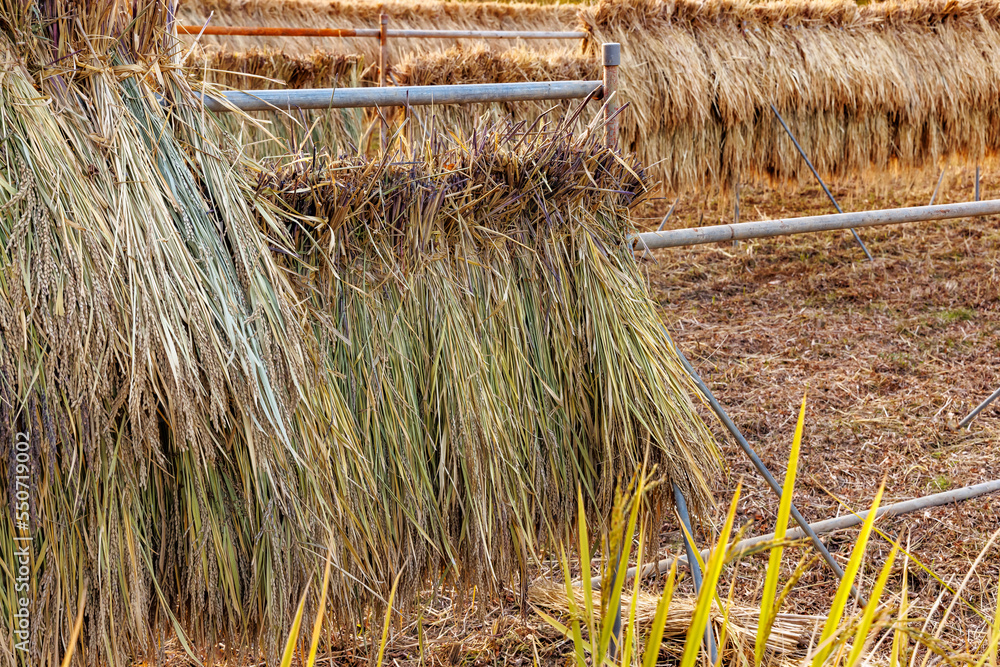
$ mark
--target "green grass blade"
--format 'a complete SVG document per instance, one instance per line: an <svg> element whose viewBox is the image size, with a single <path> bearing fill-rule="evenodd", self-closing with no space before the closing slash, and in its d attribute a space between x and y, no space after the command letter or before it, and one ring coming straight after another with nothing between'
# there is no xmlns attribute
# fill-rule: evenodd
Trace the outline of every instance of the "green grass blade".
<svg viewBox="0 0 1000 667"><path fill-rule="evenodd" d="M643 656L642 667L654 667L658 660L659 652L662 642L665 625L675 586L677 565L676 559L672 564L667 579L664 590L658 602L650 632L648 636Z"/></svg>
<svg viewBox="0 0 1000 667"><path fill-rule="evenodd" d="M864 522L860 533L851 555L843 578L840 583L823 629L819 643L822 648L813 656L812 667L819 667L826 661L833 649L833 643L828 642L840 628L840 622L850 599L853 583L860 569L869 538L873 527L884 490L884 480L880 485L870 510Z"/></svg>
<svg viewBox="0 0 1000 667"><path fill-rule="evenodd" d="M804 394L802 401L788 462L782 493L775 532L775 539L779 545L772 548L769 558L755 645L754 660L757 667L761 664L766 644L777 610L774 605L780 571L783 548L780 544L786 533L789 519L798 461L803 432L807 398Z"/></svg>
<svg viewBox="0 0 1000 667"><path fill-rule="evenodd" d="M711 605L715 597L716 589L725 561L727 548L735 520L736 510L742 487L742 482L737 487L721 532L717 541L711 552L697 600L695 612L692 619L692 624L688 631L680 667L693 667L698 658L700 646L704 640L704 633L706 625L710 620Z"/></svg>

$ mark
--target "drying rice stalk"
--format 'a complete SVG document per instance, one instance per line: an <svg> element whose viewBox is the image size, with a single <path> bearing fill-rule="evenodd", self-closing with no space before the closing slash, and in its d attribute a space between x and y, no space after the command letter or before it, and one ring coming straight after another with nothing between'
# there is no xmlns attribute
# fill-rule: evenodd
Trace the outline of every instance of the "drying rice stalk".
<svg viewBox="0 0 1000 667"><path fill-rule="evenodd" d="M863 4L840 0L750 2L746 0L603 0L586 7L536 7L478 3L411 4L389 8L395 27L433 27L551 29L582 28L590 33L582 56L575 42L534 43L516 56L503 41L489 50L467 40L448 56L440 53L452 43L432 40L391 40L393 71L398 83L446 83L460 77L465 82L556 79L576 71L599 71L598 50L602 42L622 43L621 92L632 108L621 121L622 145L635 152L672 191L710 184L731 192L734 182L772 179L790 182L809 175L770 109L772 104L786 120L820 173L834 178L890 168L923 168L945 158L983 159L1000 151L1000 66L1000 6L993 0L904 0ZM227 1L184 4L191 22L217 9L218 20L232 23L321 25L331 27L376 26L378 9L363 3L355 10L337 2L320 10L312 0L283 3L280 15L273 0L258 0L244 17ZM299 58L319 48L332 52L365 54L366 62L375 63L376 40L264 41L226 38L226 43L242 48L265 45ZM448 120L469 128L483 110L448 110ZM492 108L520 119L518 109Z"/></svg>
<svg viewBox="0 0 1000 667"><path fill-rule="evenodd" d="M772 103L784 117L820 173L836 176L893 166L920 167L955 154L973 160L996 152L1000 109L995 102L1000 86L1000 5L990 0L908 0L863 4L836 1L790 2L606 0L580 10L580 19L594 38L587 42L593 52L602 41L622 42L622 88L634 111L622 121L622 139L647 162L662 160L662 178L675 189L702 182L729 183L760 178L794 179L803 174L797 155L769 110Z"/></svg>
<svg viewBox="0 0 1000 667"><path fill-rule="evenodd" d="M501 126L464 141L430 140L415 159L393 165L361 159L333 162L325 170L287 170L263 181L259 189L308 219L291 230L290 275L301 276L297 290L314 315L316 336L328 343L327 370L355 415L366 458L376 465L377 493L393 511L389 524L404 529L393 541L403 546L429 539L434 549L402 549L396 563L415 558L414 575L400 583L403 591L419 583L422 573L460 562L469 583L483 582L511 569L519 548L533 549L563 531L579 483L598 512L608 510L613 481L648 460L685 489L700 507L708 501L703 473L715 467L711 439L690 404L688 380L662 336L654 306L631 257L627 211L643 192L637 164L629 165L590 138L577 142L561 127L527 134Z"/></svg>
<svg viewBox="0 0 1000 667"><path fill-rule="evenodd" d="M171 11L159 0L123 3L0 0L0 371L0 466L11 520L0 523L0 559L12 569L26 544L30 563L26 592L13 576L0 584L0 661L52 665L71 651L80 664L124 664L153 650L162 631L177 634L189 649L223 642L232 649L262 648L273 665L315 568L314 554L330 547L329 618L347 623L386 600L397 577L400 600L442 577L491 589L566 526L574 488L584 486L592 512L607 508L612 484L647 459L704 505L708 500L704 476L716 462L711 438L690 403L688 382L660 333L659 320L626 242L629 209L645 191L640 169L585 138L574 139L560 128L530 133L507 126L480 132L471 141L431 139L406 162L318 159L273 173L244 158L244 147L211 115L194 105L189 75L170 60L176 46L163 29ZM32 621L26 655L12 649L22 598ZM82 609L77 633L70 610Z"/></svg>

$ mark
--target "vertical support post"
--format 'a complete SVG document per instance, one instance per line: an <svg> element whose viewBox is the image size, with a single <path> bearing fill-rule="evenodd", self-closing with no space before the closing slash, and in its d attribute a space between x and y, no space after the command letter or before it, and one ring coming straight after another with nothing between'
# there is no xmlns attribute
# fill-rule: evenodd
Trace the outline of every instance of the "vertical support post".
<svg viewBox="0 0 1000 667"><path fill-rule="evenodd" d="M385 87L387 82L388 55L387 50L387 29L389 18L387 14L381 12L380 16L379 53L379 87ZM384 151L386 147L388 132L388 128L384 119L380 119L380 147Z"/></svg>
<svg viewBox="0 0 1000 667"><path fill-rule="evenodd" d="M389 18L387 14L381 12L380 17L380 33L379 38L380 42L379 51L379 87L386 87L388 61L387 52L387 29Z"/></svg>
<svg viewBox="0 0 1000 667"><path fill-rule="evenodd" d="M607 147L613 150L618 150L618 135L619 121L617 114L620 104L618 97L618 68L620 64L620 43L604 43L602 47L603 57L603 87L605 134L605 142Z"/></svg>
<svg viewBox="0 0 1000 667"><path fill-rule="evenodd" d="M975 200L976 202L980 201L980 167L981 166L977 165L975 175Z"/></svg>
<svg viewBox="0 0 1000 667"><path fill-rule="evenodd" d="M685 548L695 590L697 596L700 592L702 587L702 573L698 561L695 547L692 541L694 537L693 527L688 513L686 501L679 486L675 483L673 489L675 504L679 517L687 533L684 538ZM718 661L718 650L713 638L711 618L708 618L704 631L704 643L710 658L710 664L715 665Z"/></svg>
<svg viewBox="0 0 1000 667"><path fill-rule="evenodd" d="M740 185L738 180L734 187L735 196L734 211L734 224L739 224L740 220ZM734 239L732 243L732 247L739 247L741 241Z"/></svg>

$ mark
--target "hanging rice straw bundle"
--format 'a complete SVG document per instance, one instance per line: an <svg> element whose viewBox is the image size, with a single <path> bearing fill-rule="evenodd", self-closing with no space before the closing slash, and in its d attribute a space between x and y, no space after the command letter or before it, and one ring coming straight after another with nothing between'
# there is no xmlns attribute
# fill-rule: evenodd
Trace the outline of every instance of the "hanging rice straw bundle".
<svg viewBox="0 0 1000 667"><path fill-rule="evenodd" d="M290 282L272 259L269 235L284 232L273 212L247 198L236 153L215 143L212 119L182 105L169 117L164 103L193 97L164 57L166 6L152 0L119 8L103 3L0 3L0 49L3 53L0 92L0 341L0 441L7 447L1 465L11 520L0 523L0 559L9 564L30 560L30 578L6 579L0 594L5 648L23 640L32 664L55 664L69 650L74 610L86 602L81 638L90 662L119 663L152 648L153 630L182 630L197 641L224 637L231 646L262 635L272 657L313 567L313 544L327 544L334 533L344 537L332 554L357 579L339 584L340 600L351 597L368 576L350 550L377 542L373 498L364 491L371 472L353 455L353 424L343 398L315 372L316 344L304 331ZM26 613L32 620L27 638L15 634L15 615ZM23 432L27 448L14 446Z"/></svg>
<svg viewBox="0 0 1000 667"><path fill-rule="evenodd" d="M552 130L530 133L507 127L478 133L470 141L430 139L423 154L399 164L361 159L300 163L276 175L243 158L242 147L216 118L196 105L189 74L173 66L168 7L156 0L124 3L0 1L0 418L1 464L10 521L0 522L0 560L13 565L27 559L26 587L10 576L0 588L3 647L15 646L23 603L32 623L26 646L32 664L55 665L74 648L74 610L83 609L75 662L124 664L153 650L162 632L176 633L190 650L217 643L262 652L273 665L306 586L328 553L334 573L328 597L331 619L351 624L387 599L393 578L402 570L405 598L442 578L495 590L532 552L569 529L574 489L584 487L592 512L606 509L614 482L646 462L686 489L698 507L709 502L704 476L715 464L714 444L688 398L689 384L660 333L658 316L628 249L628 212L645 190L640 169L592 142ZM2 660L13 666L19 656L5 647Z"/></svg>
<svg viewBox="0 0 1000 667"><path fill-rule="evenodd" d="M810 178L795 150L771 111L771 104L782 114L821 174L837 176L892 167L923 167L951 155L973 160L998 152L1000 75L1000 6L992 0L906 0L870 3L830 0L752 2L745 0L603 0L580 11L580 19L593 37L587 42L592 56L604 40L622 42L621 86L633 110L621 123L624 140L646 163L660 162L659 176L674 189L705 182L728 184L742 180Z"/></svg>
<svg viewBox="0 0 1000 667"><path fill-rule="evenodd" d="M413 544L428 536L434 548L399 553L438 568L457 562L460 576L482 583L509 569L516 544L536 545L570 526L577 484L582 486L598 513L607 511L614 480L648 463L679 484L700 508L708 501L704 475L716 466L712 441L689 399L690 384L662 334L660 320L630 251L628 212L644 191L639 170L589 138L577 141L561 127L526 133L500 125L464 142L432 139L418 158L396 164L356 159L334 162L322 170L289 170L262 182L261 189L310 220L295 227L290 274L302 277L296 290L313 311L319 338L331 340L327 366L355 415L364 455L376 465L377 493L391 510L390 525L406 527L399 544Z"/></svg>
<svg viewBox="0 0 1000 667"><path fill-rule="evenodd" d="M349 29L379 29L380 13L388 15L390 29L576 31L577 7L571 4L523 2L501 2L430 0L256 0L181 0L178 12L178 22L185 24L220 26L266 26ZM196 40L207 46L231 46L239 50L261 47L286 50L296 55L307 55L317 50L361 54L372 64L378 61L379 39L370 37L249 37L192 35L181 37L185 47ZM483 42L478 39L416 39L395 37L388 41L388 52L393 63L413 52L435 52L454 45L470 47ZM530 40L542 48L562 48L569 44L579 49L579 40L544 40ZM519 40L496 40L504 49L515 45Z"/></svg>

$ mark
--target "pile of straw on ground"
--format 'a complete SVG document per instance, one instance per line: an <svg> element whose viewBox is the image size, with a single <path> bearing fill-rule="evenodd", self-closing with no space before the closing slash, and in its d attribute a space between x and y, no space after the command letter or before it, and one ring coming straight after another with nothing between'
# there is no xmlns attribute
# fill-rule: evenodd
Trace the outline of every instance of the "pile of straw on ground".
<svg viewBox="0 0 1000 667"><path fill-rule="evenodd" d="M194 646L262 647L273 662L307 582L331 559L330 617L348 623L385 599L397 573L402 601L442 579L493 591L544 544L568 531L578 484L596 516L606 509L616 476L630 476L644 461L684 488L698 507L708 502L705 479L715 465L715 446L688 398L690 385L661 333L658 316L628 247L629 211L645 191L639 166L557 128L526 134L508 126L481 132L474 142L428 140L423 151L398 163L363 158L302 162L276 173L241 158L245 147L196 104L189 73L173 69L164 4L0 0L0 124L0 439L8 448L0 463L12 521L0 522L0 559L12 565L27 544L31 562L26 592L12 576L0 587L1 661L16 665L14 622L22 598L29 602L31 664L55 665L71 650L75 612L83 610L76 664L124 664L153 649L162 633L179 633Z"/></svg>
<svg viewBox="0 0 1000 667"><path fill-rule="evenodd" d="M504 26L526 29L551 29L554 22L568 23L567 12L574 11L578 25L590 33L586 59L579 56L576 42L548 45L532 44L525 56L511 57L502 44L485 51L467 43L462 57L442 58L433 40L397 46L409 54L391 59L406 81L428 84L456 80L456 70L467 83L496 80L506 72L541 81L575 71L597 71L599 44L613 40L622 43L621 94L633 107L622 119L623 145L636 153L671 190L767 179L792 180L811 177L770 109L772 104L780 111L821 173L835 178L853 173L926 166L944 158L980 159L1000 151L1000 4L995 0L904 0L866 4L837 0L751 2L747 0L603 0L577 9L541 7L513 11L518 20ZM401 28L429 25L498 28L496 17L512 10L513 5L451 3L447 21L437 5L414 4L397 18ZM261 2L251 20L223 10L225 20L240 23L282 23L285 19L259 12L275 3ZM355 14L337 4L313 22L334 27ZM310 2L285 4L290 16L306 15ZM578 59L581 65L568 69L548 61L563 59ZM204 14L212 4L186 6L188 12ZM534 58L535 67L515 66L510 61ZM278 41L274 46L293 50L299 47ZM482 110L465 110L473 118Z"/></svg>

